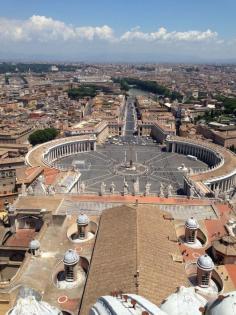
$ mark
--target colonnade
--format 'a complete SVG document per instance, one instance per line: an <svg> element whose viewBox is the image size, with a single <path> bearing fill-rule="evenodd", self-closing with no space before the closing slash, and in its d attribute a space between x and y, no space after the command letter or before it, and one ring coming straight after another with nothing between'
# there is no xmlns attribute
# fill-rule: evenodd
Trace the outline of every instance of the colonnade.
<svg viewBox="0 0 236 315"><path fill-rule="evenodd" d="M210 188L212 191L216 191L217 190L225 192L230 190L231 188L236 186L236 170L231 176L227 176L224 178L219 179L215 181L210 182L206 182L206 183Z"/></svg>
<svg viewBox="0 0 236 315"><path fill-rule="evenodd" d="M96 142L91 140L79 140L77 141L58 144L48 149L48 151L44 154L43 159L46 164L50 164L55 161L63 157L83 152L96 151Z"/></svg>
<svg viewBox="0 0 236 315"><path fill-rule="evenodd" d="M236 170L232 170L231 173L225 174L214 178L210 178L210 172L215 170L219 168L224 165L224 157L212 147L207 147L198 143L192 143L187 139L181 141L173 139L167 139L166 141L167 147L167 151L187 155L191 155L196 157L207 164L210 168L203 173L209 173L209 178L201 182L206 186L213 192L215 192L215 195L220 192L226 192L236 185ZM185 181L186 185L186 191L188 185L188 181ZM200 174L204 172L202 172L196 172ZM189 176L194 180L194 176L193 177Z"/></svg>
<svg viewBox="0 0 236 315"><path fill-rule="evenodd" d="M218 152L214 151L210 148L206 148L206 147L189 143L177 142L168 143L167 150L170 152L174 152L180 154L196 156L198 159L204 162L209 165L209 166L214 168L218 167L221 162L222 162L222 158L219 156Z"/></svg>

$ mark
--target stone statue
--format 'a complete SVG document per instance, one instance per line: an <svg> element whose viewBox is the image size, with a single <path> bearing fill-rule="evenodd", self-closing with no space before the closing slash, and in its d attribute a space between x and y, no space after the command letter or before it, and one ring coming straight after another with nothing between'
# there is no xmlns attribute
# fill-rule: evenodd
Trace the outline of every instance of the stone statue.
<svg viewBox="0 0 236 315"><path fill-rule="evenodd" d="M80 192L83 193L85 192L85 188L86 188L85 184L82 180L80 187Z"/></svg>
<svg viewBox="0 0 236 315"><path fill-rule="evenodd" d="M167 197L169 197L173 195L173 188L171 184L169 184L167 188Z"/></svg>
<svg viewBox="0 0 236 315"><path fill-rule="evenodd" d="M38 177L38 181L43 184L44 183L44 179L43 175L41 175Z"/></svg>
<svg viewBox="0 0 236 315"><path fill-rule="evenodd" d="M215 190L214 189L214 194L215 198L219 198L220 192L220 190L218 184Z"/></svg>
<svg viewBox="0 0 236 315"><path fill-rule="evenodd" d="M165 193L164 195L164 186L162 182L160 185L160 195L159 193L160 197L164 197Z"/></svg>
<svg viewBox="0 0 236 315"><path fill-rule="evenodd" d="M15 207L11 204L10 204L8 209L8 213L14 213L15 211Z"/></svg>
<svg viewBox="0 0 236 315"><path fill-rule="evenodd" d="M129 186L126 180L124 178L123 191L124 195L127 195L129 192Z"/></svg>
<svg viewBox="0 0 236 315"><path fill-rule="evenodd" d="M191 168L189 168L189 172L187 172L191 175L194 174L193 169Z"/></svg>
<svg viewBox="0 0 236 315"><path fill-rule="evenodd" d="M224 201L228 201L229 199L228 193L229 192L225 191L223 193L223 199Z"/></svg>
<svg viewBox="0 0 236 315"><path fill-rule="evenodd" d="M145 186L145 194L147 197L150 193L151 183L147 182Z"/></svg>
<svg viewBox="0 0 236 315"><path fill-rule="evenodd" d="M103 181L101 184L100 193L101 196L105 194L105 191L106 185Z"/></svg>
<svg viewBox="0 0 236 315"><path fill-rule="evenodd" d="M115 191L115 187L116 187L114 183L112 182L110 186L110 191L113 195Z"/></svg>
<svg viewBox="0 0 236 315"><path fill-rule="evenodd" d="M191 186L190 189L190 197L194 197L195 195L195 190L193 186Z"/></svg>
<svg viewBox="0 0 236 315"><path fill-rule="evenodd" d="M27 190L27 194L30 195L34 195L34 191L32 187L33 186L29 186Z"/></svg>
<svg viewBox="0 0 236 315"><path fill-rule="evenodd" d="M78 172L79 170L76 165L73 165L71 170L74 172Z"/></svg>
<svg viewBox="0 0 236 315"><path fill-rule="evenodd" d="M54 195L55 193L55 189L51 184L48 188L48 194L50 195Z"/></svg>
<svg viewBox="0 0 236 315"><path fill-rule="evenodd" d="M25 183L22 183L21 188L21 195L23 196L27 196L26 186Z"/></svg>
<svg viewBox="0 0 236 315"><path fill-rule="evenodd" d="M182 163L180 168L178 169L184 173L188 173L189 171L189 169L184 165L186 164Z"/></svg>
<svg viewBox="0 0 236 315"><path fill-rule="evenodd" d="M134 191L134 195L138 195L139 193L139 181L138 176L137 178L134 182L133 185Z"/></svg>

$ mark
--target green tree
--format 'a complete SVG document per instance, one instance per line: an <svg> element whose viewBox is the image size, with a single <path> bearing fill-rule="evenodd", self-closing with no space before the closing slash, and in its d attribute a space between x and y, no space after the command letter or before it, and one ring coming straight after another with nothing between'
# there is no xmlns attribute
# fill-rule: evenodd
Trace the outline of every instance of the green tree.
<svg viewBox="0 0 236 315"><path fill-rule="evenodd" d="M29 139L29 141L33 146L39 144L49 141L50 141L56 138L58 134L58 131L54 128L45 128L47 129L43 129L37 130L30 135L28 139Z"/></svg>
<svg viewBox="0 0 236 315"><path fill-rule="evenodd" d="M93 85L83 85L78 88L73 88L68 90L68 95L70 99L77 100L81 98L88 97L95 97L97 93L96 91L96 87Z"/></svg>
<svg viewBox="0 0 236 315"><path fill-rule="evenodd" d="M155 94L159 95L163 95L164 97L168 97L172 100L179 99L177 100L182 101L183 97L179 92L175 91L171 91L167 88L164 86L158 84L157 82L153 81L148 81L132 78L126 77L124 78L113 78L113 82L118 83L120 83L121 89L123 89L128 90L129 86L134 86L139 89Z"/></svg>

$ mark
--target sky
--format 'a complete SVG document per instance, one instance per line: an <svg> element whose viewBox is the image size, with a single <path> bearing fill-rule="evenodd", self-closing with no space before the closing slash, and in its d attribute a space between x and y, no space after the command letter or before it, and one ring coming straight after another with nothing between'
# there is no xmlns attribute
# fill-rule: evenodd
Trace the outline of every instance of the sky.
<svg viewBox="0 0 236 315"><path fill-rule="evenodd" d="M178 62L195 63L236 62L236 0L114 0L6 0L0 0L0 60L47 61L58 61L109 62Z"/></svg>

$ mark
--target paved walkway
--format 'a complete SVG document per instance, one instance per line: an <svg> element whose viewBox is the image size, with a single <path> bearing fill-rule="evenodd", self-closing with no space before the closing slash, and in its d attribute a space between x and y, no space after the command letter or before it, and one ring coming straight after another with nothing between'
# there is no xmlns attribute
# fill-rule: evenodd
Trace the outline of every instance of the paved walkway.
<svg viewBox="0 0 236 315"><path fill-rule="evenodd" d="M125 203L133 205L137 202L141 204L149 204L160 209L170 213L175 219L179 219L183 220L189 217L194 216L197 220L210 219L215 219L218 217L218 213L210 200L189 199L179 198L164 198L148 196L147 197L137 196L121 196L117 195L107 196L96 196L92 195L74 196L70 196L69 199L68 194L58 208L57 211L58 214L66 214L77 215L82 212L86 213L89 215L100 215L104 209L112 208L112 207L121 205Z"/></svg>

